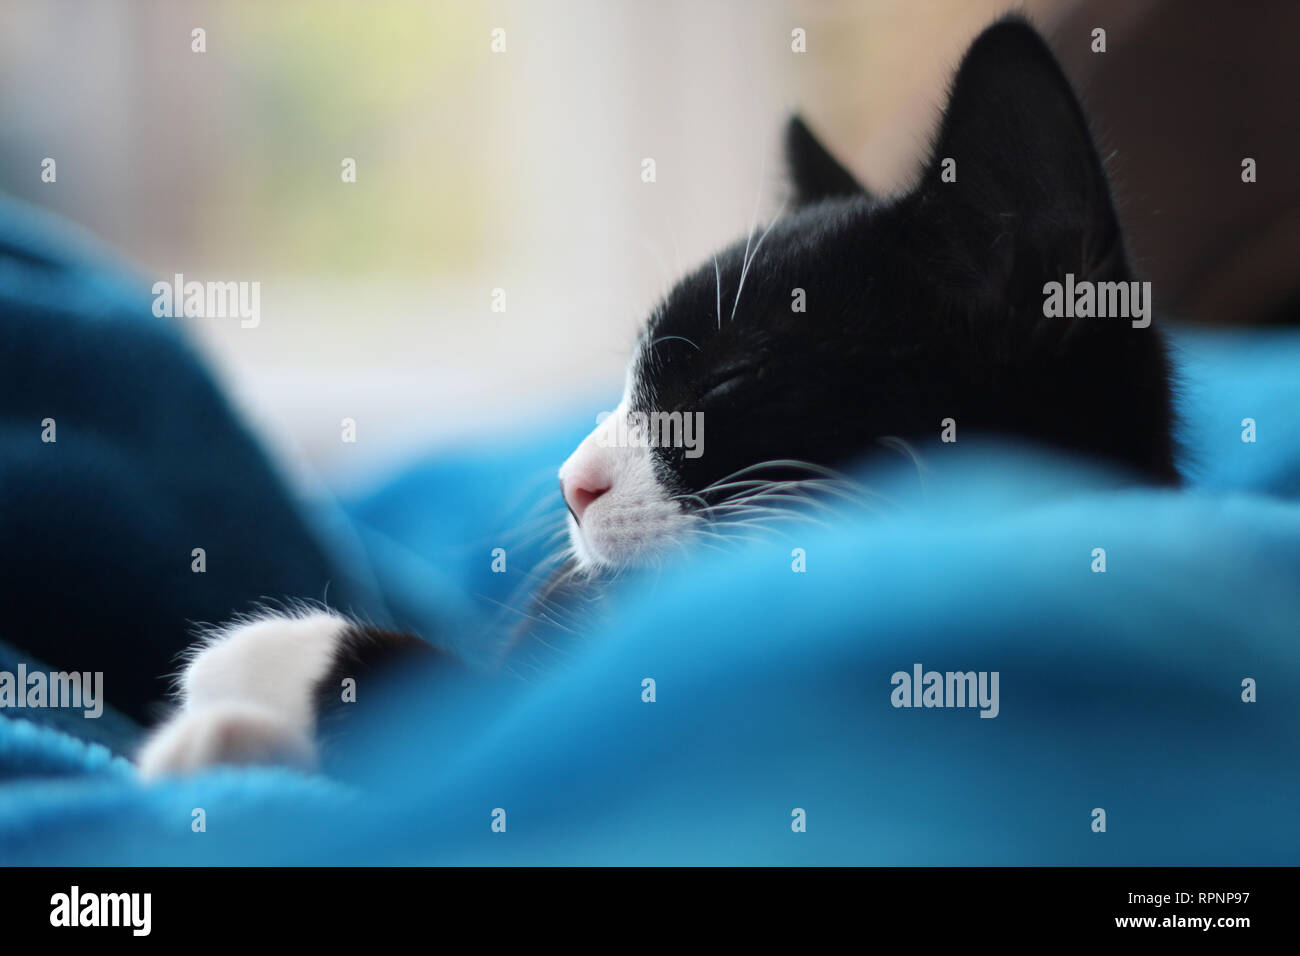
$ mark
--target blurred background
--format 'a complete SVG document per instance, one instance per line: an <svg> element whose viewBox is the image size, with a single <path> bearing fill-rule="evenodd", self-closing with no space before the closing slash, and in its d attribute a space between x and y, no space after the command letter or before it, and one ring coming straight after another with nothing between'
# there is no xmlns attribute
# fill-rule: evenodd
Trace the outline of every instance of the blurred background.
<svg viewBox="0 0 1300 956"><path fill-rule="evenodd" d="M779 129L794 108L873 190L902 188L921 159L952 71L972 36L1009 5L1003 0L700 2L537 0L530 2L237 2L2 0L0 13L0 189L85 225L151 282L171 278L261 282L261 325L245 330L236 319L183 319L240 406L283 454L339 472L426 446L553 417L565 408L589 417L616 398L638 323L673 279L778 210L782 194ZM1194 321L1268 321L1293 314L1297 248L1297 86L1286 71L1300 26L1300 4L1279 0L1237 14L1214 3L1040 0L1021 6L1050 37L1085 99L1111 167L1135 257L1165 306ZM1240 183L1240 157L1258 156L1259 184ZM1094 26L1108 29L1107 54L1089 51ZM357 420L357 444L340 442L340 421ZM43 158L57 159L57 183L41 182ZM356 159L356 183L341 182L343 159ZM792 52L792 30L806 31L806 53ZM205 30L206 53L191 51L193 29ZM642 182L642 159L655 160L656 182ZM492 311L494 289L505 290L505 312ZM504 52L492 52L493 30L504 30Z"/></svg>

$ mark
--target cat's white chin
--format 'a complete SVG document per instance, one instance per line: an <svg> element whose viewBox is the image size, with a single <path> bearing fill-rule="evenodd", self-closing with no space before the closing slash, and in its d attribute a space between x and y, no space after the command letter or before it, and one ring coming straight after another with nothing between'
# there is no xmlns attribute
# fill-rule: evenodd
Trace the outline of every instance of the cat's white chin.
<svg viewBox="0 0 1300 956"><path fill-rule="evenodd" d="M659 563L666 555L679 549L688 537L690 528L697 519L682 513L675 505L670 508L658 508L656 503L634 503L622 507L611 507L607 513L594 513L590 508L581 526L570 516L569 531L572 548L579 566L593 570L613 570L651 566Z"/></svg>

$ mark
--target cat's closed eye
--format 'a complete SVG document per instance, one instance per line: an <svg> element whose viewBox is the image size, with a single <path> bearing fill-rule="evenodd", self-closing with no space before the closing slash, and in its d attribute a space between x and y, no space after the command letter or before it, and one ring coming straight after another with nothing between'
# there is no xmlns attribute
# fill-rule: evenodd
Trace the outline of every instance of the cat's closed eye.
<svg viewBox="0 0 1300 956"><path fill-rule="evenodd" d="M725 368L711 375L705 382L699 400L703 404L732 396L744 385L758 376L758 368L751 363L747 362Z"/></svg>

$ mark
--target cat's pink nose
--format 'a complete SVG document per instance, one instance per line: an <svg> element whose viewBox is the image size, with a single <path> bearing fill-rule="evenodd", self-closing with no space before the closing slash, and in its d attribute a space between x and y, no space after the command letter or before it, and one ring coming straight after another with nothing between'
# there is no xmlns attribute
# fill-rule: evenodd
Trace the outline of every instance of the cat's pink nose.
<svg viewBox="0 0 1300 956"><path fill-rule="evenodd" d="M581 523L583 516L592 503L611 489L612 483L601 469L593 467L577 467L561 475L561 491L567 505L577 522Z"/></svg>

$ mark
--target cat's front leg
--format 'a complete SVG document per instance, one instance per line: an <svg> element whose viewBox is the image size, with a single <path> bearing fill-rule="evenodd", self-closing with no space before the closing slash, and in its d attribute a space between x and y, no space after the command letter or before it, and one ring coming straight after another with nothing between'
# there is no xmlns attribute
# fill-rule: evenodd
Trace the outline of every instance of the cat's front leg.
<svg viewBox="0 0 1300 956"><path fill-rule="evenodd" d="M177 683L179 709L151 733L136 758L143 778L193 772L219 764L280 764L311 768L319 754L316 733L321 708L344 679L402 656L433 656L434 648L415 637L363 626L327 610L291 615L270 615L214 631L194 650Z"/></svg>

